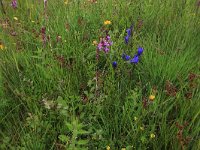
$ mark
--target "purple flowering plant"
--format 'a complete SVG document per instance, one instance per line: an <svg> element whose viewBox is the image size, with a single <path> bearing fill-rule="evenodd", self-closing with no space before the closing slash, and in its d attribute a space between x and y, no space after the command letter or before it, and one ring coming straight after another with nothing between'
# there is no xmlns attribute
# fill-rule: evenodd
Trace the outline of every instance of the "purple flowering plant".
<svg viewBox="0 0 200 150"><path fill-rule="evenodd" d="M98 42L96 47L97 53L97 66L100 62L100 64L104 63L102 62L103 61L99 62L99 54L102 50L108 56L108 53L110 57L107 57L106 58L107 61L105 62L109 62L113 68L114 69L118 68L120 66L118 62L118 61L120 62L117 56L115 55L117 54L116 51L114 51L110 52L111 48L111 47L113 44L112 39L111 41L111 36L106 31L106 35L100 38L99 42ZM137 52L135 54L131 56L131 55L124 51L122 55L121 54L121 59L125 62L131 64L138 64L143 53L144 49L144 48L140 46L137 48ZM124 38L125 41L125 45L129 47L129 48L132 46L127 44L130 42L130 39L133 35L133 30L134 26L132 24L131 27L126 30L126 34ZM103 66L107 66L105 63ZM116 60L113 60L114 59Z"/></svg>
<svg viewBox="0 0 200 150"><path fill-rule="evenodd" d="M12 0L11 5L15 10L17 7L17 0Z"/></svg>
<svg viewBox="0 0 200 150"><path fill-rule="evenodd" d="M103 51L102 50L106 53L108 53L110 50L111 45L113 44L111 40L111 37L108 35L104 36L106 37L101 38L99 44L98 42L97 48L99 51Z"/></svg>

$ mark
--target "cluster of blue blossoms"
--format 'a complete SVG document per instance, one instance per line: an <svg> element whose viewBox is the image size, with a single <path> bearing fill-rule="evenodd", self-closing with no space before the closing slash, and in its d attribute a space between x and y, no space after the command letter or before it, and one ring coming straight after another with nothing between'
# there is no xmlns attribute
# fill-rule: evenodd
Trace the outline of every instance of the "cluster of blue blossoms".
<svg viewBox="0 0 200 150"><path fill-rule="evenodd" d="M137 64L139 62L139 58L142 54L144 50L142 47L138 47L137 54L136 53L132 59L131 56L128 55L124 53L122 55L122 59L126 61L128 61L132 64ZM124 39L125 40L125 44L128 44L130 38L132 33L133 26L130 27L130 28L126 30L127 34ZM112 64L113 68L116 68L117 67L117 63L115 60Z"/></svg>
<svg viewBox="0 0 200 150"><path fill-rule="evenodd" d="M122 59L124 59L126 61L130 61L130 63L138 64L137 63L139 62L139 58L143 52L143 48L142 47L138 47L137 55L136 53L132 59L129 55L124 54L122 55Z"/></svg>

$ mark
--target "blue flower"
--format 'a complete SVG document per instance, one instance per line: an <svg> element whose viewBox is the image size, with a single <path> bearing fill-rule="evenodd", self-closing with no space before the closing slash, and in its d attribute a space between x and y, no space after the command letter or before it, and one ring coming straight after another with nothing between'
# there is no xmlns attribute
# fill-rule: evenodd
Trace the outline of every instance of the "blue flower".
<svg viewBox="0 0 200 150"><path fill-rule="evenodd" d="M129 36L126 36L125 39L125 43L128 44L129 38Z"/></svg>
<svg viewBox="0 0 200 150"><path fill-rule="evenodd" d="M131 36L133 28L133 24L132 23L131 27L126 30L127 34L127 36L125 38L125 43L128 44L129 39Z"/></svg>
<svg viewBox="0 0 200 150"><path fill-rule="evenodd" d="M112 64L113 68L116 68L117 66L117 62L115 60Z"/></svg>
<svg viewBox="0 0 200 150"><path fill-rule="evenodd" d="M125 58L126 61L130 60L131 57L128 55L126 55Z"/></svg>
<svg viewBox="0 0 200 150"><path fill-rule="evenodd" d="M122 59L124 59L126 61L130 60L131 57L130 56L125 54L124 52L122 55Z"/></svg>
<svg viewBox="0 0 200 150"><path fill-rule="evenodd" d="M131 28L130 28L126 30L128 38L129 37L131 36Z"/></svg>
<svg viewBox="0 0 200 150"><path fill-rule="evenodd" d="M138 51L137 55L140 56L143 52L143 48L142 47L138 47Z"/></svg>
<svg viewBox="0 0 200 150"><path fill-rule="evenodd" d="M137 64L139 61L139 57L140 56L136 55L130 60L130 64L131 63Z"/></svg>

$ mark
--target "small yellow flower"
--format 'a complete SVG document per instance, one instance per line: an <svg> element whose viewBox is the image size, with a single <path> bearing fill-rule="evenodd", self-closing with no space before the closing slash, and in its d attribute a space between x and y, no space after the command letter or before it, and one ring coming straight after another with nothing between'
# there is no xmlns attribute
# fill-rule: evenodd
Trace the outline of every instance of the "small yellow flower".
<svg viewBox="0 0 200 150"><path fill-rule="evenodd" d="M98 44L96 40L95 39L92 43L92 45L97 45Z"/></svg>
<svg viewBox="0 0 200 150"><path fill-rule="evenodd" d="M4 45L2 44L0 44L0 49L3 50L4 49Z"/></svg>
<svg viewBox="0 0 200 150"><path fill-rule="evenodd" d="M151 139L155 138L155 134L151 133L150 136Z"/></svg>
<svg viewBox="0 0 200 150"><path fill-rule="evenodd" d="M64 3L66 6L68 4L68 0L65 0Z"/></svg>
<svg viewBox="0 0 200 150"><path fill-rule="evenodd" d="M140 130L144 131L144 126L143 128L141 125Z"/></svg>
<svg viewBox="0 0 200 150"><path fill-rule="evenodd" d="M139 119L136 117L134 117L134 120L137 121Z"/></svg>
<svg viewBox="0 0 200 150"><path fill-rule="evenodd" d="M121 150L126 150L126 148L122 148Z"/></svg>
<svg viewBox="0 0 200 150"><path fill-rule="evenodd" d="M19 19L17 17L13 17L13 19L17 21Z"/></svg>
<svg viewBox="0 0 200 150"><path fill-rule="evenodd" d="M149 100L153 101L155 99L155 95L150 95L149 98Z"/></svg>
<svg viewBox="0 0 200 150"><path fill-rule="evenodd" d="M34 23L36 21L33 20L30 22Z"/></svg>
<svg viewBox="0 0 200 150"><path fill-rule="evenodd" d="M104 20L104 25L110 25L111 23L111 21L107 20L105 22Z"/></svg>
<svg viewBox="0 0 200 150"><path fill-rule="evenodd" d="M106 150L110 150L110 146L108 146L107 145Z"/></svg>

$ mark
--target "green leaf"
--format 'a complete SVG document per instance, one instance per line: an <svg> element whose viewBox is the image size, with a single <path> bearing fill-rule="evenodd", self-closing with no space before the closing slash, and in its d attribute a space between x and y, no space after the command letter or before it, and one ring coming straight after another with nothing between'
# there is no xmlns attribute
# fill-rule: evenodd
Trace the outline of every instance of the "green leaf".
<svg viewBox="0 0 200 150"><path fill-rule="evenodd" d="M89 134L91 132L84 130L80 129L82 130L78 130L78 134Z"/></svg>
<svg viewBox="0 0 200 150"><path fill-rule="evenodd" d="M67 143L70 139L68 136L64 135L59 135L59 137L58 137L62 142L66 142Z"/></svg>
<svg viewBox="0 0 200 150"><path fill-rule="evenodd" d="M80 140L76 143L79 145L85 145L90 141L86 140Z"/></svg>
<svg viewBox="0 0 200 150"><path fill-rule="evenodd" d="M67 122L65 122L66 125L70 131L73 131L73 125Z"/></svg>

